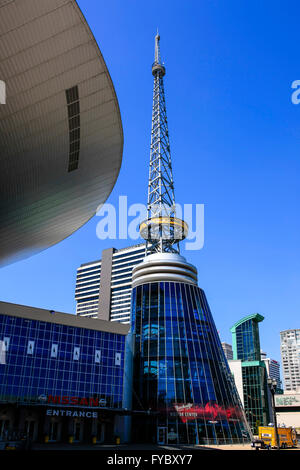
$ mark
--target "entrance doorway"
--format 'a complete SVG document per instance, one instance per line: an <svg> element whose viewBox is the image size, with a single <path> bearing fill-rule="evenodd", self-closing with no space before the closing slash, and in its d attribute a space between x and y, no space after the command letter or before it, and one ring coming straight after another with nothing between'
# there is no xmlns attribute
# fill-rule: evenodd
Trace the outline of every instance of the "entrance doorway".
<svg viewBox="0 0 300 470"><path fill-rule="evenodd" d="M98 422L97 425L97 434L96 439L97 437L97 442L103 443L105 439L105 423Z"/></svg>
<svg viewBox="0 0 300 470"><path fill-rule="evenodd" d="M3 438L3 439L7 438L8 434L9 426L9 420L0 420L0 439Z"/></svg>
<svg viewBox="0 0 300 470"><path fill-rule="evenodd" d="M59 437L60 431L59 433L60 427L60 423L59 423L55 421L50 423L49 438L50 441L54 441L55 442L60 440L60 435Z"/></svg>
<svg viewBox="0 0 300 470"><path fill-rule="evenodd" d="M163 445L167 443L167 427L158 426L157 429L157 442L159 445Z"/></svg>
<svg viewBox="0 0 300 470"><path fill-rule="evenodd" d="M83 441L84 425L82 421L76 421L78 420L74 421L74 441L78 442L82 442Z"/></svg>
<svg viewBox="0 0 300 470"><path fill-rule="evenodd" d="M36 436L35 435L36 426L36 422L32 420L28 420L26 421L25 422L25 433L27 437L30 441L34 441Z"/></svg>

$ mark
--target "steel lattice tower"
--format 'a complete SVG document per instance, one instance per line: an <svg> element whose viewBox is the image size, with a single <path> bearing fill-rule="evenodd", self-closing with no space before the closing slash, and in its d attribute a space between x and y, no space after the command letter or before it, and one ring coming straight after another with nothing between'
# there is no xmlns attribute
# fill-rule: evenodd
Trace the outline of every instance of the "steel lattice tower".
<svg viewBox="0 0 300 470"><path fill-rule="evenodd" d="M155 38L155 58L152 68L152 74L154 78L153 97L151 141L148 191L147 214L147 220L143 222L140 227L141 236L147 240L147 247L150 252L172 252L179 253L179 241L185 238L188 229L186 223L176 217L176 211L170 147L165 96L163 78L166 72L165 67L161 61L160 50L160 37L157 31Z"/></svg>
<svg viewBox="0 0 300 470"><path fill-rule="evenodd" d="M153 107L147 218L140 226L141 235L146 239L148 251L142 262L135 265L132 272L131 326L126 345L127 363L131 366L132 380L128 381L124 403L132 411L132 430L134 442L152 442L156 435L158 444L213 444L249 442L251 434L241 404L204 291L198 285L198 269L179 254L179 241L187 235L187 225L177 217L179 210L175 210L175 200L163 81L165 69L160 57L158 33L155 38L155 60L152 66L152 73L154 77Z"/></svg>

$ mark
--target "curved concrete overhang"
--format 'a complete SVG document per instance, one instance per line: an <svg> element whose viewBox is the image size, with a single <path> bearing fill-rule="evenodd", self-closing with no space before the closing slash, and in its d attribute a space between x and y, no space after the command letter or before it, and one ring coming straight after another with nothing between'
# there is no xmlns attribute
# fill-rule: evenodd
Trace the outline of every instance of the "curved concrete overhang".
<svg viewBox="0 0 300 470"><path fill-rule="evenodd" d="M118 101L111 78L97 43L76 1L72 0L0 0L0 79L6 83L6 104L0 104L0 265L4 265L43 250L65 239L89 220L106 200L115 185L121 165L123 149L123 131Z"/></svg>

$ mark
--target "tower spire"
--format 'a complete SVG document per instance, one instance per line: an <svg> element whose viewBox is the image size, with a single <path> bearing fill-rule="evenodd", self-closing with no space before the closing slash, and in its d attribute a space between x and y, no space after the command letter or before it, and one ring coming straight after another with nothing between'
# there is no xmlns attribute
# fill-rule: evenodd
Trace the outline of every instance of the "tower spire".
<svg viewBox="0 0 300 470"><path fill-rule="evenodd" d="M158 27L157 29L157 33L155 37L155 58L154 63L159 64L160 64L161 60L160 55L160 48L159 44L160 38L158 30Z"/></svg>
<svg viewBox="0 0 300 470"><path fill-rule="evenodd" d="M154 78L153 96L152 121L149 174L147 212L147 220L141 223L140 230L141 236L147 240L147 247L150 252L172 252L179 253L179 241L186 237L187 230L187 226L184 221L176 218L176 214L174 188L167 117L163 77L167 74L165 67L161 61L160 50L160 36L158 30L155 39L155 49L154 62L152 66L152 74Z"/></svg>

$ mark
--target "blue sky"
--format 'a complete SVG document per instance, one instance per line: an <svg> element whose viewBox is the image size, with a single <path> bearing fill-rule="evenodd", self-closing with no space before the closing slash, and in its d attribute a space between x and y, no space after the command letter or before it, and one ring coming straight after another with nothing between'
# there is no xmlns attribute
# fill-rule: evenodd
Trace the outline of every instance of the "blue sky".
<svg viewBox="0 0 300 470"><path fill-rule="evenodd" d="M179 204L205 204L205 243L202 250L181 252L198 268L199 285L205 290L221 339L231 343L230 327L243 316L258 312L266 318L260 325L262 349L275 359L280 360L280 330L299 327L300 298L299 235L300 105L291 103L292 82L300 78L299 23L300 6L294 1L189 0L184 2L176 0L145 1L127 0L80 0L79 4L95 36L110 71L119 101L124 129L124 150L122 167L118 181L107 202L117 204L119 195L126 195L129 203L146 203L151 122L152 88L151 68L154 51L154 37L158 26L161 37L161 53L167 69L165 85L176 199ZM0 300L75 313L74 291L77 267L82 263L101 258L102 249L110 246L121 247L128 243L124 240L98 240L95 229L100 218L95 218L63 242L33 257L0 269Z"/></svg>

